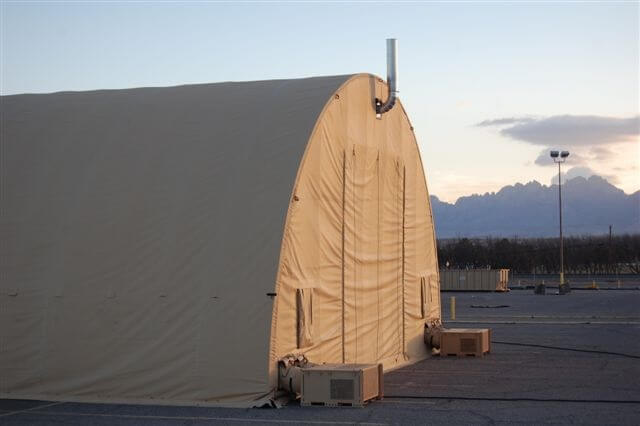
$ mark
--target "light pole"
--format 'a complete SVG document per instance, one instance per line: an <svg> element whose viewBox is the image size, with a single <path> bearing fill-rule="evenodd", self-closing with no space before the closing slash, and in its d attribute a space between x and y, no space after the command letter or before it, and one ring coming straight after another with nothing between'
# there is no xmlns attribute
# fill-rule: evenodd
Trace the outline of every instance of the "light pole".
<svg viewBox="0 0 640 426"><path fill-rule="evenodd" d="M559 294L567 294L570 290L570 286L564 282L564 261L563 259L564 255L563 244L562 221L562 193L561 188L562 184L561 179L561 164L565 162L570 153L567 151L551 151L550 155L554 162L558 164L558 172L559 206L559 228L560 250L560 275Z"/></svg>

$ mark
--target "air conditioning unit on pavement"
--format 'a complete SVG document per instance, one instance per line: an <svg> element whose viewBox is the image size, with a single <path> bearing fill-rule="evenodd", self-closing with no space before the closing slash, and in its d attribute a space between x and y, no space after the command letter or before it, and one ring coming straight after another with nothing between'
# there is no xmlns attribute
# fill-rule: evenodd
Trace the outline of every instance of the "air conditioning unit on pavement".
<svg viewBox="0 0 640 426"><path fill-rule="evenodd" d="M491 346L491 329L442 329L440 336L440 355L443 356L453 355L458 356L475 356L480 357L490 352Z"/></svg>
<svg viewBox="0 0 640 426"><path fill-rule="evenodd" d="M363 406L372 399L383 399L383 364L323 364L302 368L302 389L301 406Z"/></svg>

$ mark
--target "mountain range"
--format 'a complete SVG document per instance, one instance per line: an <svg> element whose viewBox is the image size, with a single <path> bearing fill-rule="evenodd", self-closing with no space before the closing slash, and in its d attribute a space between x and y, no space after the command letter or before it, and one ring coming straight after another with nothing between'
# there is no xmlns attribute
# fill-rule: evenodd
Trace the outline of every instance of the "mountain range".
<svg viewBox="0 0 640 426"><path fill-rule="evenodd" d="M545 237L557 236L559 231L558 216L558 185L545 186L535 180L523 185L519 183L507 186L496 192L461 197L453 204L441 201L435 196L431 196L431 200L436 229L436 237L441 238L494 236ZM562 185L563 225L563 233L567 235L604 234L608 233L611 224L615 234L632 233L640 233L640 190L629 195L600 176L592 176L588 178L576 177L567 181Z"/></svg>

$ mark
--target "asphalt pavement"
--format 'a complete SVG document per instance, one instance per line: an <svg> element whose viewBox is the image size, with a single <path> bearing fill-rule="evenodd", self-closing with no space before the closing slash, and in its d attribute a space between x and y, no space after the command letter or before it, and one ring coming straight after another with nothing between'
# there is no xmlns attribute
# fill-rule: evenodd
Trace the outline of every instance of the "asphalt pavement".
<svg viewBox="0 0 640 426"><path fill-rule="evenodd" d="M279 424L570 424L640 424L640 291L575 291L568 295L534 295L531 290L515 290L507 293L442 293L443 319L447 327L492 328L492 353L480 358L434 357L385 374L385 400L373 402L364 408L301 407L296 402L280 409L244 409L76 403L44 401L0 400L0 425L181 425L228 424L232 425ZM456 297L456 320L451 320L450 299Z"/></svg>

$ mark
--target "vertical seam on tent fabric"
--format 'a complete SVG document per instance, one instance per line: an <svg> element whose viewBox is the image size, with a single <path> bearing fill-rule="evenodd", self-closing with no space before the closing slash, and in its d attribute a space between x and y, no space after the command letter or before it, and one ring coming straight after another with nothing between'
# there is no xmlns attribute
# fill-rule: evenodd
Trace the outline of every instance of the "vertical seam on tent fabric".
<svg viewBox="0 0 640 426"><path fill-rule="evenodd" d="M310 316L309 321L312 326L313 324L313 297L314 289L312 288L310 289L309 306Z"/></svg>
<svg viewBox="0 0 640 426"><path fill-rule="evenodd" d="M342 179L342 271L341 275L342 285L342 298L341 300L342 310L342 363L345 363L345 200L346 180L345 182L346 174L346 150L343 149Z"/></svg>
<svg viewBox="0 0 640 426"><path fill-rule="evenodd" d="M396 325L397 349L399 354L401 345L400 338L400 332L399 328L401 323L399 316L400 316L399 295L399 277L397 265L396 266ZM396 178L395 189L395 196L396 212L395 210L396 220L398 217L398 213L400 209L399 194L399 186L400 182L399 175L399 164L398 159L396 159L395 166L395 174ZM396 259L399 259L401 256L399 245L400 247L400 241L399 222L396 225Z"/></svg>
<svg viewBox="0 0 640 426"><path fill-rule="evenodd" d="M355 145L354 143L352 153L353 160L352 171L352 196L353 218L353 272L353 283L354 305L355 327L355 357L354 361L357 362L358 348L358 317L357 294L357 243L356 220L357 213L356 196L356 185L357 161L356 156Z"/></svg>
<svg viewBox="0 0 640 426"><path fill-rule="evenodd" d="M300 295L303 289L297 289L296 292L296 349L300 349L302 345L301 338L301 308Z"/></svg>
<svg viewBox="0 0 640 426"><path fill-rule="evenodd" d="M377 286L376 290L377 298L377 314L376 337L376 360L379 360L379 342L380 320L380 160L380 153L378 148L378 150L376 161L377 196L377 250L376 273L376 282Z"/></svg>
<svg viewBox="0 0 640 426"><path fill-rule="evenodd" d="M403 181L402 204L402 339L402 349L403 355L405 352L406 341L405 330L406 328L405 323L406 319L405 310L405 220L406 198L406 168L403 164Z"/></svg>

